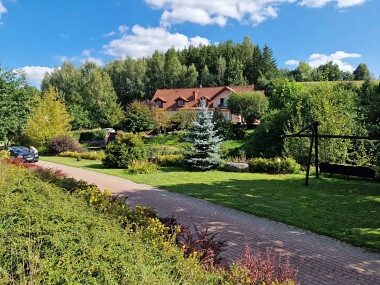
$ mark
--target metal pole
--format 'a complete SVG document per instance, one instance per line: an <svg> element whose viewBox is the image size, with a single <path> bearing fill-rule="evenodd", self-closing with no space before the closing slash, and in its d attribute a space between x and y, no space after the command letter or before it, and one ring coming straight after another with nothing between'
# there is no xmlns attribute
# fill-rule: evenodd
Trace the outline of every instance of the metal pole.
<svg viewBox="0 0 380 285"><path fill-rule="evenodd" d="M309 177L311 161L312 151L314 140L314 129L313 127L312 133L310 145L309 152L308 162L307 167L306 179L305 183L307 187L309 184Z"/></svg>
<svg viewBox="0 0 380 285"><path fill-rule="evenodd" d="M319 165L318 148L318 127L319 123L317 122L315 122L314 125L315 142L315 160L316 174L316 178L319 178Z"/></svg>

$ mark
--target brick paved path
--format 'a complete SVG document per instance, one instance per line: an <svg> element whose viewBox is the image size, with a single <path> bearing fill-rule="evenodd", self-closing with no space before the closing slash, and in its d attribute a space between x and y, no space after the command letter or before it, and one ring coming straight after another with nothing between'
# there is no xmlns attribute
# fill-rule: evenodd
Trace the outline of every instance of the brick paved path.
<svg viewBox="0 0 380 285"><path fill-rule="evenodd" d="M380 255L366 252L364 250L347 245L336 240L275 222L260 218L231 209L215 205L209 202L159 189L146 185L137 184L125 179L82 169L70 167L48 162L40 162L39 164L46 167L60 169L74 178L84 180L95 184L101 189L107 188L114 194L128 194L127 204L131 206L141 205L150 206L158 210L160 216L174 215L181 223L189 225L193 222L199 226L222 230L220 237L229 241L227 250L224 254L225 257L235 258L240 256L245 245L249 244L250 248L265 251L266 247L271 247L280 254L291 256L292 262L297 264L302 257L304 261L299 268L298 280L303 284L307 285L340 284L344 285L355 284L367 284L374 285L380 284Z"/></svg>

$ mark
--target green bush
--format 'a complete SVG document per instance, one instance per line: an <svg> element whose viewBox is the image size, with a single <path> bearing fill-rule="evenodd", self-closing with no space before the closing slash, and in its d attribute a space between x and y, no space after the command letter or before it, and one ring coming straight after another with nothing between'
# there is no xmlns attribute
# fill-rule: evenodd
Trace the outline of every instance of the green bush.
<svg viewBox="0 0 380 285"><path fill-rule="evenodd" d="M127 167L127 173L132 174L146 174L151 173L157 170L158 170L158 165L154 163L143 161L133 161L131 165Z"/></svg>
<svg viewBox="0 0 380 285"><path fill-rule="evenodd" d="M287 174L296 173L300 170L300 166L294 159L290 158L281 158L277 157L277 158L268 159L262 158L256 158L249 160L249 168L250 172L254 172L275 174Z"/></svg>
<svg viewBox="0 0 380 285"><path fill-rule="evenodd" d="M143 133L138 134L130 133L125 133L121 132L118 132L116 137L114 143L108 145L105 151L105 157L102 161L103 165L107 168L127 168L131 165L133 161L145 161L147 158L146 148L142 139Z"/></svg>
<svg viewBox="0 0 380 285"><path fill-rule="evenodd" d="M59 154L59 156L66 157L78 158L92 160L101 160L105 158L105 154L104 151L99 151L101 152L87 152L83 153L73 152L64 152Z"/></svg>
<svg viewBox="0 0 380 285"><path fill-rule="evenodd" d="M79 141L81 142L84 141L95 141L104 140L108 132L108 130L104 129L99 129L101 130L75 131L71 132L71 135Z"/></svg>
<svg viewBox="0 0 380 285"><path fill-rule="evenodd" d="M1 150L0 153L0 159L5 159L9 157L9 151L5 150Z"/></svg>
<svg viewBox="0 0 380 285"><path fill-rule="evenodd" d="M163 166L180 166L183 164L184 160L184 156L182 155L161 155L157 157L157 163Z"/></svg>

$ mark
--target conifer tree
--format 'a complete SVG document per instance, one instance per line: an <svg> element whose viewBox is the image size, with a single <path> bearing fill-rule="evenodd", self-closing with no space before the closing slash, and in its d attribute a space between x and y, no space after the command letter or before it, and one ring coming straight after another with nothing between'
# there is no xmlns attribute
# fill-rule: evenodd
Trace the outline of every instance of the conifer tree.
<svg viewBox="0 0 380 285"><path fill-rule="evenodd" d="M218 152L221 139L217 135L214 124L212 120L213 116L212 112L207 108L205 100L201 100L201 105L197 113L197 117L191 130L190 135L194 141L192 150L194 154L186 161L189 167L195 170L207 170L212 169L216 167L220 164Z"/></svg>

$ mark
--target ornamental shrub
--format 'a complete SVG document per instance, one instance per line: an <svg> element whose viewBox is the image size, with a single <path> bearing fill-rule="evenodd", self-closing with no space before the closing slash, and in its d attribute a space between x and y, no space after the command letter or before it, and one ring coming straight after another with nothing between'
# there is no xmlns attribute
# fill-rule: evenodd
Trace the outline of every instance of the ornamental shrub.
<svg viewBox="0 0 380 285"><path fill-rule="evenodd" d="M184 160L184 156L182 155L161 155L157 157L157 163L163 166L180 166L183 164Z"/></svg>
<svg viewBox="0 0 380 285"><path fill-rule="evenodd" d="M300 284L296 280L298 270L289 263L289 257L285 263L281 263L281 258L277 256L277 255L273 249L268 249L264 255L258 251L251 253L250 249L246 247L243 257L243 259L239 260L231 265L229 270L226 275L226 279L230 281L233 284L255 284L288 285Z"/></svg>
<svg viewBox="0 0 380 285"><path fill-rule="evenodd" d="M143 161L133 161L131 165L127 167L127 173L132 174L146 174L151 173L157 170L158 170L158 165L154 163Z"/></svg>
<svg viewBox="0 0 380 285"><path fill-rule="evenodd" d="M102 161L103 165L107 168L127 168L132 165L132 161L144 161L147 159L147 155L146 148L142 139L143 133L126 133L119 131L113 143L108 145L105 151L105 157Z"/></svg>
<svg viewBox="0 0 380 285"><path fill-rule="evenodd" d="M268 159L262 158L255 158L250 160L249 163L249 168L250 172L257 172L273 174L289 174L298 172L300 170L300 166L294 159L290 158L281 158L277 157L277 158Z"/></svg>
<svg viewBox="0 0 380 285"><path fill-rule="evenodd" d="M69 152L64 152L59 154L59 156L66 157L78 158L92 160L101 160L105 158L105 156L104 151L96 152L87 152L83 153L73 152L67 151Z"/></svg>
<svg viewBox="0 0 380 285"><path fill-rule="evenodd" d="M80 152L80 148L78 142L73 138L69 136L64 135L62 136L56 137L51 139L49 144L49 148L52 154L57 154L68 151L73 152Z"/></svg>

